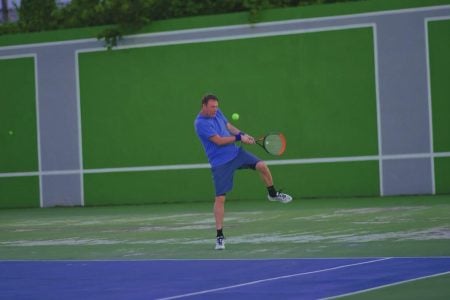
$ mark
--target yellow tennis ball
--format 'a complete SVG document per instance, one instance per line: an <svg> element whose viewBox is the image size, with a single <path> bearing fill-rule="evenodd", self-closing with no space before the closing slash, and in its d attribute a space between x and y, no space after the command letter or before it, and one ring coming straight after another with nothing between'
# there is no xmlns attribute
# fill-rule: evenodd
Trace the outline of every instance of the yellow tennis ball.
<svg viewBox="0 0 450 300"><path fill-rule="evenodd" d="M237 121L239 118L239 114L237 113L233 113L232 115L232 119L235 121Z"/></svg>

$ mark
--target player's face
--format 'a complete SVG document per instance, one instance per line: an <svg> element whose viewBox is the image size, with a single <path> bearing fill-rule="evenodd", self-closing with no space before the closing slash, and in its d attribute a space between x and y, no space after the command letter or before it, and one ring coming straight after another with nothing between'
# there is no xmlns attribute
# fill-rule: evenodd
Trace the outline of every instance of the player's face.
<svg viewBox="0 0 450 300"><path fill-rule="evenodd" d="M209 100L206 105L204 103L203 107L203 111L204 115L208 116L209 117L213 117L215 116L219 106L217 100Z"/></svg>

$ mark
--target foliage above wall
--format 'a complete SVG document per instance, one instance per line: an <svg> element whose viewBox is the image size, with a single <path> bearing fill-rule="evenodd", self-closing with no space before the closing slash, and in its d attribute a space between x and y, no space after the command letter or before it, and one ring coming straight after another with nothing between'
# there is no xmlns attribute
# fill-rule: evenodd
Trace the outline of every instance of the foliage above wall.
<svg viewBox="0 0 450 300"><path fill-rule="evenodd" d="M365 1L363 0L232 0L224 1L202 0L80 0L73 0L65 6L58 7L55 0L22 0L20 7L17 7L19 18L18 23L6 23L0 26L0 35L14 33L43 31L57 29L76 28L105 25L112 25L98 33L98 39L104 39L107 47L115 46L122 35L133 33L143 26L157 20L202 15L208 15L248 11L248 21L252 23L257 22L260 13L263 9L298 6L323 3L329 3L353 1Z"/></svg>

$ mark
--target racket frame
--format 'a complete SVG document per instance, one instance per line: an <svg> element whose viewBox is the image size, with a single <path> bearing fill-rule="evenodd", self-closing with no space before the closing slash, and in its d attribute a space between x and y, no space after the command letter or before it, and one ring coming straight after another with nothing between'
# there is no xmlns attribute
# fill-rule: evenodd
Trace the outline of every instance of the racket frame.
<svg viewBox="0 0 450 300"><path fill-rule="evenodd" d="M273 132L266 134L266 135L255 140L255 143L262 147L266 152L270 154L275 156L279 156L283 154L285 152L286 148L286 139L284 135L280 132ZM268 137L272 136L275 135L279 136L281 141L282 145L281 149L276 153L270 152L266 147L266 141Z"/></svg>

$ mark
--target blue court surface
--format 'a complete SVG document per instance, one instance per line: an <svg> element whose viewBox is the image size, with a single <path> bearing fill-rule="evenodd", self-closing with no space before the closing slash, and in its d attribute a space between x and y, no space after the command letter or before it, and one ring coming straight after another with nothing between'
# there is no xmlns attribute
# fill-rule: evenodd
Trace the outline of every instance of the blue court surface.
<svg viewBox="0 0 450 300"><path fill-rule="evenodd" d="M179 299L183 298L198 299L322 299L377 288L444 274L450 272L450 257L416 258L385 258L336 258L241 260L150 260L126 261L0 261L0 299Z"/></svg>

